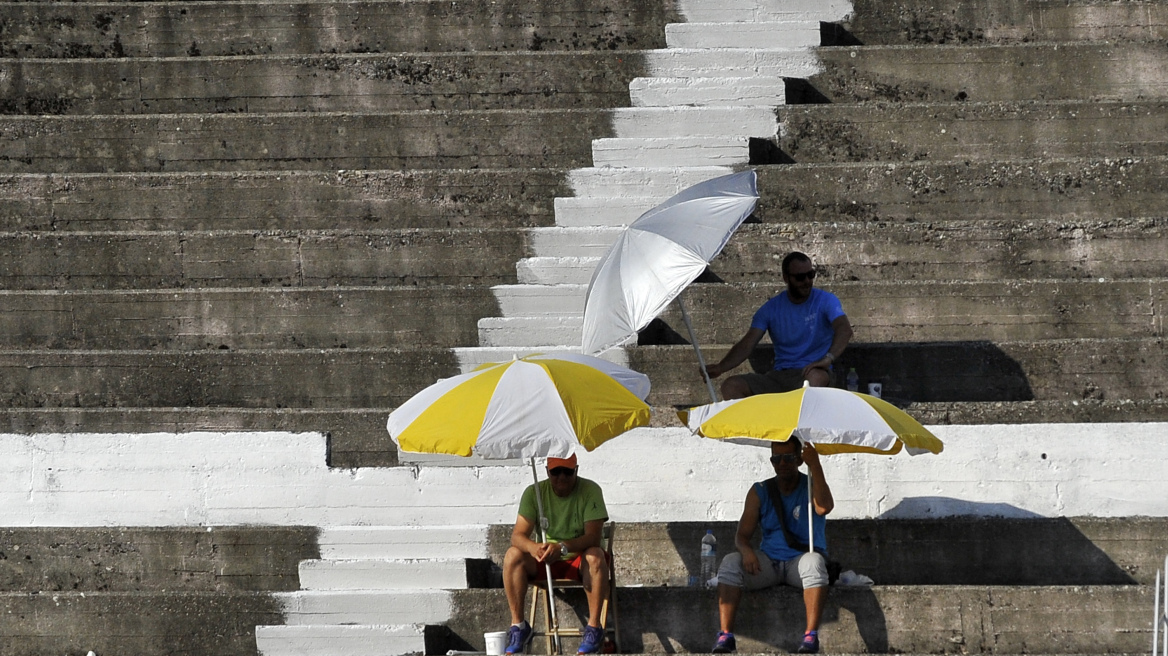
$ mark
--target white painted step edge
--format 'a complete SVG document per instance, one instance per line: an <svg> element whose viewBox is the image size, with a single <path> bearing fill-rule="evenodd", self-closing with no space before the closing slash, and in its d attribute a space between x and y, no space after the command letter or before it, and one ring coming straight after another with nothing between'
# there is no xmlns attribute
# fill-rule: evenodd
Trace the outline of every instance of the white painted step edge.
<svg viewBox="0 0 1168 656"><path fill-rule="evenodd" d="M322 558L329 559L388 558L414 558L426 556L437 558L488 558L488 527L484 525L452 525L448 526L339 526L322 528L317 536Z"/></svg>
<svg viewBox="0 0 1168 656"><path fill-rule="evenodd" d="M682 167L672 164L664 167L644 167L615 169L610 167L590 167L571 170L568 174L568 180L576 197L648 198L665 199L693 185L713 178L735 173L734 168L723 166L701 167Z"/></svg>
<svg viewBox="0 0 1168 656"><path fill-rule="evenodd" d="M467 560L455 558L414 558L410 559L345 559L309 560L301 561L298 568L301 590L390 590L413 589L468 589Z"/></svg>
<svg viewBox="0 0 1168 656"><path fill-rule="evenodd" d="M822 44L820 21L777 21L767 22L674 23L666 25L666 45L671 48L789 48L816 47Z"/></svg>
<svg viewBox="0 0 1168 656"><path fill-rule="evenodd" d="M354 656L360 654L374 654L392 656L404 656L408 654L421 654L425 652L424 626L417 624L385 625L351 625L262 625L256 627L256 646L261 656Z"/></svg>
<svg viewBox="0 0 1168 656"><path fill-rule="evenodd" d="M743 166L750 163L749 136L646 138L642 139L624 138L595 139L592 143L593 163L598 166L621 167L642 167L669 162L697 166L723 165L730 166Z"/></svg>
<svg viewBox="0 0 1168 656"><path fill-rule="evenodd" d="M629 84L631 101L634 107L705 106L736 106L785 105L786 84L782 77L768 76L749 77L666 77L636 78Z"/></svg>

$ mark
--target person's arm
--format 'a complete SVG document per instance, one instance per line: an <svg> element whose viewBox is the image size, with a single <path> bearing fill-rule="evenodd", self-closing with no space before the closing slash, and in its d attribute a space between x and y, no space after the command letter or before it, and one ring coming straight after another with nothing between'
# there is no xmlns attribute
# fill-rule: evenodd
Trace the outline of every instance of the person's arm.
<svg viewBox="0 0 1168 656"><path fill-rule="evenodd" d="M600 547L602 540L602 531L605 520L585 521L583 535L569 540L565 540L560 543L564 545L569 553L580 553L591 547Z"/></svg>
<svg viewBox="0 0 1168 656"><path fill-rule="evenodd" d="M742 556L742 564L744 571L753 574L759 574L760 567L757 555L751 545L751 541L758 526L761 501L753 485L746 498L743 513L739 521L735 536L735 546Z"/></svg>
<svg viewBox="0 0 1168 656"><path fill-rule="evenodd" d="M530 538L535 527L535 523L526 517L519 515L516 520L511 536L511 545L530 555L539 563L550 562L560 559L560 550L558 544L537 542Z"/></svg>
<svg viewBox="0 0 1168 656"><path fill-rule="evenodd" d="M807 365L803 370L804 377L812 368L819 368L827 370L834 361L840 357L848 345L854 333L846 315L842 315L832 321L833 339L828 351L823 357Z"/></svg>
<svg viewBox="0 0 1168 656"><path fill-rule="evenodd" d="M746 333L725 355L718 363L708 364L705 369L711 379L716 378L738 366L748 358L765 334L765 330L752 327Z"/></svg>
<svg viewBox="0 0 1168 656"><path fill-rule="evenodd" d="M802 457L811 475L812 485L812 502L816 513L822 516L829 514L834 509L834 500L828 484L823 473L818 453L812 444L808 443L803 446Z"/></svg>

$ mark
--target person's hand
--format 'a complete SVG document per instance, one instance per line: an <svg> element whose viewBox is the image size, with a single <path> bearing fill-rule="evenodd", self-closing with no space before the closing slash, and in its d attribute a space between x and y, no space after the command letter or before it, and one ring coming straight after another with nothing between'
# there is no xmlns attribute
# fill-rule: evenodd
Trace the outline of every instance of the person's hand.
<svg viewBox="0 0 1168 656"><path fill-rule="evenodd" d="M538 543L536 553L533 555L538 563L546 564L555 562L561 559L561 553L559 543Z"/></svg>
<svg viewBox="0 0 1168 656"><path fill-rule="evenodd" d="M754 575L760 574L761 569L760 564L756 554L752 549L747 549L741 552L742 556L742 566L745 572Z"/></svg>
<svg viewBox="0 0 1168 656"><path fill-rule="evenodd" d="M808 465L809 469L812 468L818 469L820 466L819 454L812 443L804 443L801 454L802 460Z"/></svg>
<svg viewBox="0 0 1168 656"><path fill-rule="evenodd" d="M725 373L725 370L720 363L710 363L712 364L707 364L705 369L706 373L710 379L715 379ZM699 375L701 372L700 367L699 369Z"/></svg>
<svg viewBox="0 0 1168 656"><path fill-rule="evenodd" d="M827 372L831 371L828 369L833 361L826 356L809 364L802 369L802 374L805 379L813 369L821 369Z"/></svg>

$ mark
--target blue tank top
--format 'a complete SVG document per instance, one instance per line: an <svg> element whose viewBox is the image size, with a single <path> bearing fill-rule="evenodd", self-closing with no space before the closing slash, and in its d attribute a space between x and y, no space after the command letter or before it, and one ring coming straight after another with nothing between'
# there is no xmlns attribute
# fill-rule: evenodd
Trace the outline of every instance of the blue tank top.
<svg viewBox="0 0 1168 656"><path fill-rule="evenodd" d="M759 524L762 529L762 538L760 549L773 561L786 561L797 557L804 552L788 545L779 519L774 512L767 484L763 481L754 484L754 488L760 499L760 513ZM807 544L808 526L807 518L808 506L808 475L800 473L799 483L792 493L781 498L782 510L785 514L788 529L797 541ZM827 546L825 531L826 517L814 513L813 523L815 534L815 549L826 556Z"/></svg>

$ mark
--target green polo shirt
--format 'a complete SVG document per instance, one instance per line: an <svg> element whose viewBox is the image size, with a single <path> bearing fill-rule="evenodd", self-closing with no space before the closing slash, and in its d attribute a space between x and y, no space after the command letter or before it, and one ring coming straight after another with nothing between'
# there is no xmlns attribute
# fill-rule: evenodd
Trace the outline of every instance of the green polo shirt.
<svg viewBox="0 0 1168 656"><path fill-rule="evenodd" d="M548 479L538 482L545 515L548 519L547 540L557 542L573 539L584 534L584 526L587 521L607 521L608 516L600 486L591 480L577 477L576 486L568 496L560 497L555 494ZM519 507L519 515L529 520L538 527L538 509L535 497L535 485L530 485L524 490Z"/></svg>

